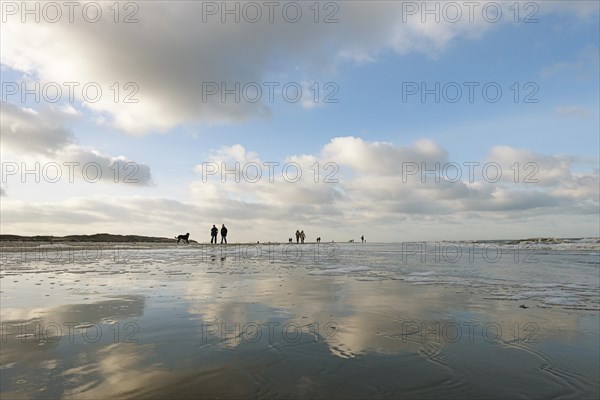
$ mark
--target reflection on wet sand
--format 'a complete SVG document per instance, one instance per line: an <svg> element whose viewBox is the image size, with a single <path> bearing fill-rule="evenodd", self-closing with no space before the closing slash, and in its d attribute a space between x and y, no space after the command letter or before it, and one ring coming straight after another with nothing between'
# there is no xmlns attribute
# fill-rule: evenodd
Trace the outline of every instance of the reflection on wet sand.
<svg viewBox="0 0 600 400"><path fill-rule="evenodd" d="M126 264L103 262L86 266L65 266L59 271L48 263L20 265L2 270L2 353L0 358L2 398L268 398L358 398L362 397L417 398L595 397L598 393L598 312L548 307L519 308L519 301L491 300L470 285L416 285L398 279L365 279L335 265L336 275L312 274L315 265L284 262L231 262L228 258L190 262L197 254L187 249L150 249ZM172 258L167 257L169 251L177 251Z"/></svg>
<svg viewBox="0 0 600 400"><path fill-rule="evenodd" d="M90 304L76 304L35 308L34 312L13 308L4 308L2 314L2 345L1 364L3 368L2 387L10 386L9 381L19 382L19 394L28 393L28 397L37 397L36 392L49 396L65 388L92 385L88 378L94 369L87 362L75 367L79 362L88 360L90 353L86 350L101 348L110 343L135 340L136 325L133 321L144 314L145 298L139 294L98 301ZM8 390L7 398L17 394ZM125 324L119 321L130 321Z"/></svg>

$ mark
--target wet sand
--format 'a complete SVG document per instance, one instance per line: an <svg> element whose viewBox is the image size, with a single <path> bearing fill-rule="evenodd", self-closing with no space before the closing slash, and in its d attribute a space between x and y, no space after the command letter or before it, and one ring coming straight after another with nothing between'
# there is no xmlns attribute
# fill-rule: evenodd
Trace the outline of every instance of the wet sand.
<svg viewBox="0 0 600 400"><path fill-rule="evenodd" d="M1 285L2 352L0 358L2 398L287 398L597 398L599 394L599 315L596 297L578 296L586 303L575 308L566 301L553 306L537 300L497 296L500 291L512 292L514 284L501 283L491 288L469 279L438 282L430 279L432 266L421 260L405 266L403 274L386 274L369 268L370 263L386 266L393 258L379 248L342 246L317 249L307 243L298 257L279 251L284 247L246 247L241 253L232 246L217 250L204 246L146 245L49 245L21 251L17 244L3 247ZM465 278L474 265L463 265Z"/></svg>

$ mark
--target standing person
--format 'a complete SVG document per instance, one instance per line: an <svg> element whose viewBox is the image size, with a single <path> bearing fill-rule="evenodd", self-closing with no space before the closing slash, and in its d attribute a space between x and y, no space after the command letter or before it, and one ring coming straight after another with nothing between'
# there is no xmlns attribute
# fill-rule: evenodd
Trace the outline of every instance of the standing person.
<svg viewBox="0 0 600 400"><path fill-rule="evenodd" d="M300 239L302 244L304 244L305 237L306 237L304 232L303 229L300 233Z"/></svg>
<svg viewBox="0 0 600 400"><path fill-rule="evenodd" d="M227 240L226 238L228 230L227 229L223 223L221 230L221 244L222 244L224 240L226 245L227 244Z"/></svg>
<svg viewBox="0 0 600 400"><path fill-rule="evenodd" d="M300 235L300 233L298 229L295 234L296 239L297 243L299 243Z"/></svg>
<svg viewBox="0 0 600 400"><path fill-rule="evenodd" d="M363 244L364 242L364 234L362 237L361 235L361 240Z"/></svg>
<svg viewBox="0 0 600 400"><path fill-rule="evenodd" d="M215 227L217 226L213 224L213 226L211 229L211 243L212 245L214 240L214 244L217 244L217 242L218 228Z"/></svg>

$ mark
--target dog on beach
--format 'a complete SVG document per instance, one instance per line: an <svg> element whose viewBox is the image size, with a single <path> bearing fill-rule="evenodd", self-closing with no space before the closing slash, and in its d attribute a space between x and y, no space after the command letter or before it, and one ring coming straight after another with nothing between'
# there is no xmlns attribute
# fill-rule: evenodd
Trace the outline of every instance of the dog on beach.
<svg viewBox="0 0 600 400"><path fill-rule="evenodd" d="M292 243L292 238L289 238L289 243Z"/></svg>
<svg viewBox="0 0 600 400"><path fill-rule="evenodd" d="M184 234L186 235L180 235L176 236L177 242L178 243L182 240L189 244L189 233Z"/></svg>

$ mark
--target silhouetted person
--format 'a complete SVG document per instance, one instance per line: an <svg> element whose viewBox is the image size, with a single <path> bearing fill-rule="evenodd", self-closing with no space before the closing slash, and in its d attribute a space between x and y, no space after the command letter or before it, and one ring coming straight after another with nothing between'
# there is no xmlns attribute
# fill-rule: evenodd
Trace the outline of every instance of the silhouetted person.
<svg viewBox="0 0 600 400"><path fill-rule="evenodd" d="M227 229L223 223L221 230L221 244L222 244L224 240L225 244L227 244L227 240L226 238L228 230Z"/></svg>
<svg viewBox="0 0 600 400"><path fill-rule="evenodd" d="M364 242L364 234L362 237L361 235L361 240L363 244Z"/></svg>
<svg viewBox="0 0 600 400"><path fill-rule="evenodd" d="M300 233L298 229L295 234L296 239L297 243L299 243L300 235Z"/></svg>
<svg viewBox="0 0 600 400"><path fill-rule="evenodd" d="M303 245L306 236L303 230L300 233L300 240Z"/></svg>
<svg viewBox="0 0 600 400"><path fill-rule="evenodd" d="M211 243L212 245L214 240L214 244L217 244L217 242L218 228L213 223L213 227L211 229Z"/></svg>

